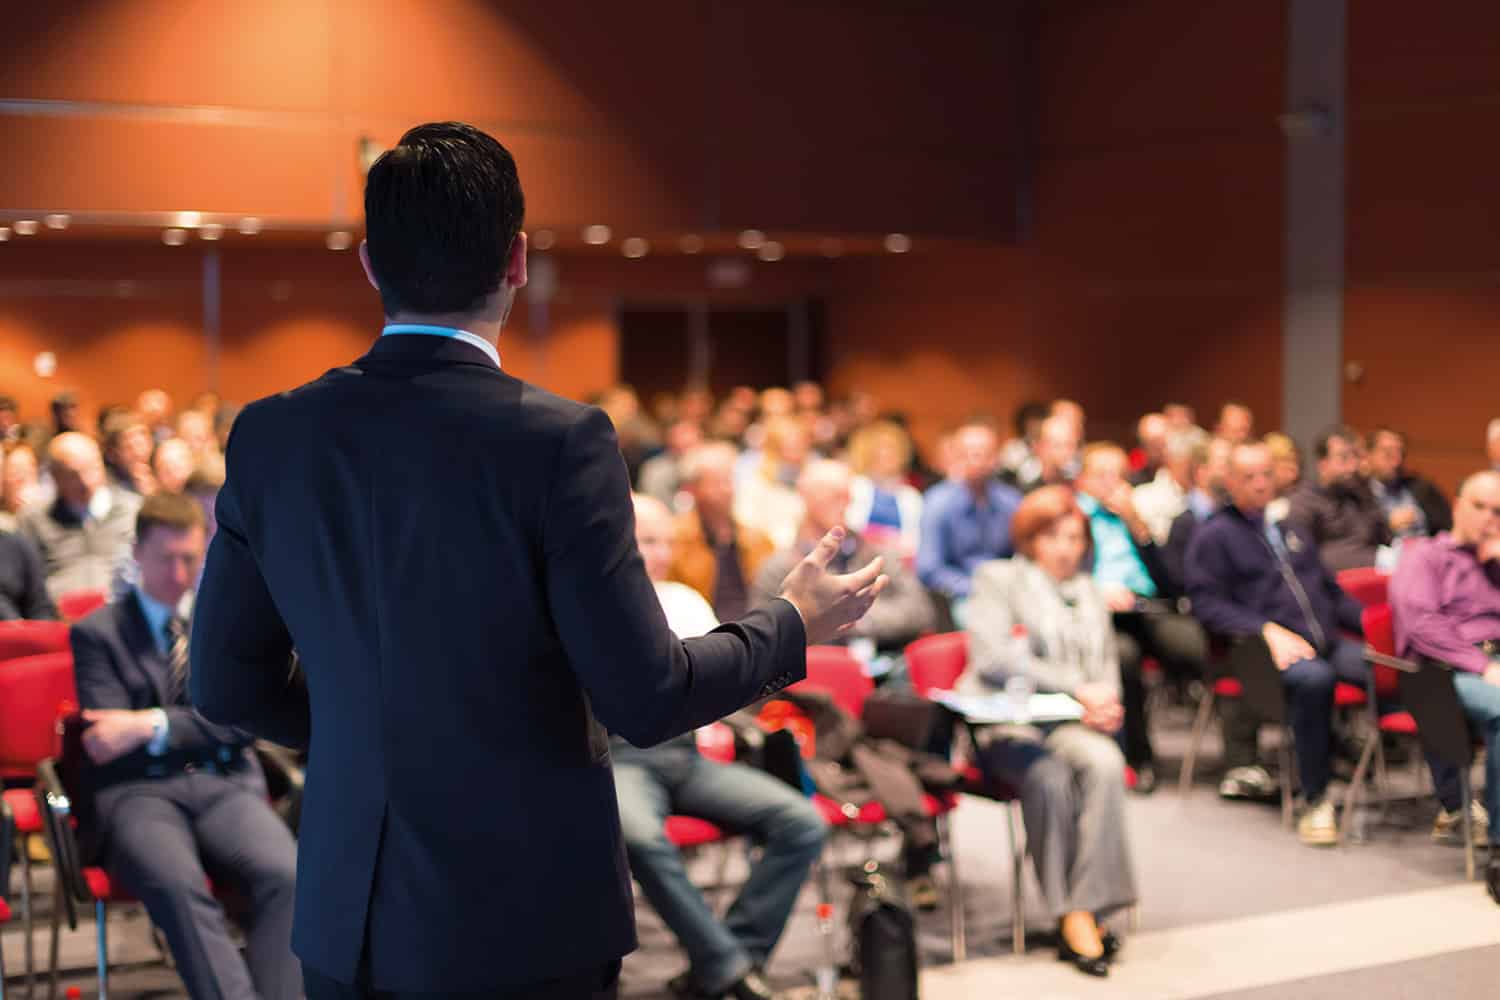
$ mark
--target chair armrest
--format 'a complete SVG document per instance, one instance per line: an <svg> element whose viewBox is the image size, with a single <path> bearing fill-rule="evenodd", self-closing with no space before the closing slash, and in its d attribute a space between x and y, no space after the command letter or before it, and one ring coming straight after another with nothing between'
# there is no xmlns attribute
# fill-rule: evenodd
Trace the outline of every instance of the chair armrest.
<svg viewBox="0 0 1500 1000"><path fill-rule="evenodd" d="M1364 648L1364 656L1368 661L1406 673L1417 673L1420 669L1420 665L1410 660L1379 652L1367 643ZM1436 661L1431 661L1435 664L1452 671L1452 666L1447 664L1440 664Z"/></svg>
<svg viewBox="0 0 1500 1000"><path fill-rule="evenodd" d="M73 819L73 806L60 777L56 761L49 758L39 762L34 792L46 839L57 874L65 891L58 894L63 901L69 928L76 931L78 921L76 902L91 900L90 892L82 874L82 866Z"/></svg>

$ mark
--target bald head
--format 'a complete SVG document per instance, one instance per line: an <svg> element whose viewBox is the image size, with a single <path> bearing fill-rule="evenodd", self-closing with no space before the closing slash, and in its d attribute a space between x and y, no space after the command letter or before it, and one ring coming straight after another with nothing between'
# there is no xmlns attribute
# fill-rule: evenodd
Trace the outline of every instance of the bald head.
<svg viewBox="0 0 1500 1000"><path fill-rule="evenodd" d="M1164 462L1170 427L1166 417L1160 413L1149 413L1139 419L1137 427L1137 435L1139 442L1151 465L1159 465Z"/></svg>
<svg viewBox="0 0 1500 1000"><path fill-rule="evenodd" d="M986 424L974 423L960 428L954 436L954 468L962 480L973 489L982 489L994 475L998 465L999 453L998 439L995 430Z"/></svg>
<svg viewBox="0 0 1500 1000"><path fill-rule="evenodd" d="M814 461L805 466L796 485L805 507L804 536L819 538L834 527L844 525L850 500L851 473L846 465L834 461Z"/></svg>
<svg viewBox="0 0 1500 1000"><path fill-rule="evenodd" d="M650 578L655 582L661 582L668 578L675 553L675 521L669 509L660 501L655 498L640 494L632 494L636 525L636 540Z"/></svg>
<svg viewBox="0 0 1500 1000"><path fill-rule="evenodd" d="M71 506L80 509L87 507L96 492L105 484L105 472L100 448L93 439L76 432L66 432L55 437L48 446L48 459L59 497Z"/></svg>
<svg viewBox="0 0 1500 1000"><path fill-rule="evenodd" d="M1230 453L1226 482L1227 490L1234 505L1244 513L1255 514L1264 510L1275 496L1275 487L1272 472L1272 460L1269 448L1259 441L1235 446Z"/></svg>
<svg viewBox="0 0 1500 1000"><path fill-rule="evenodd" d="M1042 478L1049 483L1059 481L1076 458L1081 444L1079 429L1073 419L1066 415L1054 415L1042 422L1034 449L1036 456L1042 467Z"/></svg>
<svg viewBox="0 0 1500 1000"><path fill-rule="evenodd" d="M1455 500L1452 535L1460 545L1479 545L1500 534L1500 473L1488 470L1470 475L1463 483Z"/></svg>
<svg viewBox="0 0 1500 1000"><path fill-rule="evenodd" d="M171 438L159 444L152 459L152 466L160 491L170 494L179 494L185 491L187 483L193 472L196 461L191 445L182 438Z"/></svg>
<svg viewBox="0 0 1500 1000"><path fill-rule="evenodd" d="M140 415L153 430L166 424L171 413L171 400L165 391L157 389L143 391L138 398L136 410Z"/></svg>

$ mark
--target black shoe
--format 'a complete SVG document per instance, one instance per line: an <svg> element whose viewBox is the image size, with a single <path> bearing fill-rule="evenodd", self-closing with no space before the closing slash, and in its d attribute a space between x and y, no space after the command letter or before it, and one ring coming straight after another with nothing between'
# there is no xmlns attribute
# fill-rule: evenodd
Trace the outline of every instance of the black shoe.
<svg viewBox="0 0 1500 1000"><path fill-rule="evenodd" d="M1109 969L1108 952L1101 956L1092 958L1081 955L1074 951L1059 930L1058 941L1058 960L1069 962L1082 972L1091 976L1103 978L1109 976Z"/></svg>
<svg viewBox="0 0 1500 1000"><path fill-rule="evenodd" d="M724 996L735 998L735 1000L774 1000L776 996L762 974L756 970L752 970L725 991Z"/></svg>
<svg viewBox="0 0 1500 1000"><path fill-rule="evenodd" d="M1136 794L1144 796L1150 795L1157 789L1157 776L1152 765L1142 765L1136 769L1136 782L1133 790Z"/></svg>
<svg viewBox="0 0 1500 1000"><path fill-rule="evenodd" d="M922 912L931 912L937 910L940 900L940 895L932 875L924 873L909 880L907 884L908 897L912 905Z"/></svg>
<svg viewBox="0 0 1500 1000"><path fill-rule="evenodd" d="M1491 847L1492 856L1487 863L1486 874L1486 882L1488 893L1496 903L1500 905L1500 857L1493 856L1497 848Z"/></svg>
<svg viewBox="0 0 1500 1000"><path fill-rule="evenodd" d="M1101 932L1101 939L1103 946L1103 957L1107 960L1112 960L1121 950L1123 946L1122 940L1115 934L1111 931L1106 930Z"/></svg>

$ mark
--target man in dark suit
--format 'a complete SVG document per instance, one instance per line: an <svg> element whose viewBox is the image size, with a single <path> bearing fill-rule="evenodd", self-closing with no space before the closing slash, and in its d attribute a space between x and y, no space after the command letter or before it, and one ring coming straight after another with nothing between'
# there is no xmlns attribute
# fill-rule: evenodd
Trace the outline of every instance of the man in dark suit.
<svg viewBox="0 0 1500 1000"><path fill-rule="evenodd" d="M632 897L609 758L609 731L646 747L721 717L804 677L806 644L829 641L866 611L885 584L877 564L838 578L825 569L843 534L834 533L790 575L781 599L703 637L679 642L669 628L636 546L628 478L613 429L603 411L556 397L503 372L496 342L527 269L522 198L513 158L496 140L469 126L451 123L416 127L368 171L363 262L388 318L382 337L364 357L305 386L245 407L233 430L193 632L193 700L208 717L296 746L312 740L302 817L295 945L311 997L613 997L621 957L635 946ZM303 671L287 669L294 645Z"/></svg>
<svg viewBox="0 0 1500 1000"><path fill-rule="evenodd" d="M146 499L137 518L135 553L141 580L125 597L89 615L71 630L78 693L88 727L82 735L93 799L89 853L98 854L111 875L145 904L153 922L163 930L190 996L247 1000L300 997L301 973L290 946L296 850L291 834L268 804L265 779L249 747L252 737L243 731L211 724L187 705L187 627L177 609L197 576L205 548L203 516L198 505L188 498L160 495ZM209 877L248 902L247 963L229 934L224 913L209 887Z"/></svg>

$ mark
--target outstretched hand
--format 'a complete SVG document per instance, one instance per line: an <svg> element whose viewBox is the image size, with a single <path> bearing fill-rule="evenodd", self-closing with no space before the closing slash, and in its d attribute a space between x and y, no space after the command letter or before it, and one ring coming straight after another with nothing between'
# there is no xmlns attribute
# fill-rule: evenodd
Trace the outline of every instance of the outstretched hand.
<svg viewBox="0 0 1500 1000"><path fill-rule="evenodd" d="M788 575L783 583L781 596L794 605L802 616L809 646L826 643L849 631L870 608L890 579L881 572L883 561L879 556L864 567L845 575L832 575L827 568L846 536L845 528L837 527L827 533L812 551Z"/></svg>

